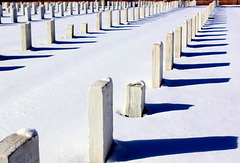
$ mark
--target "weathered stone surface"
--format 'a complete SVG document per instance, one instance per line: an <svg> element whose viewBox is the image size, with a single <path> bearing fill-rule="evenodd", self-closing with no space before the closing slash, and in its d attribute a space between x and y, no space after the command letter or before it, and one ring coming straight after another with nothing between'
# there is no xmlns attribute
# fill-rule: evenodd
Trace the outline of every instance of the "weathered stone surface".
<svg viewBox="0 0 240 163"><path fill-rule="evenodd" d="M11 8L10 11L11 19L11 23L16 23L17 21L17 9L15 8Z"/></svg>
<svg viewBox="0 0 240 163"><path fill-rule="evenodd" d="M26 51L28 49L32 48L32 44L31 31L31 26L30 22L29 22L25 24L21 24L21 43L22 51Z"/></svg>
<svg viewBox="0 0 240 163"><path fill-rule="evenodd" d="M102 13L100 12L101 13L96 13L96 30L98 31L102 29Z"/></svg>
<svg viewBox="0 0 240 163"><path fill-rule="evenodd" d="M145 83L142 81L138 81L140 82L136 82L128 84L126 88L126 96L125 111L125 115L129 117L142 117L142 113L144 109L145 103Z"/></svg>
<svg viewBox="0 0 240 163"><path fill-rule="evenodd" d="M112 26L112 11L110 10L111 11L107 11L107 28L111 28Z"/></svg>
<svg viewBox="0 0 240 163"><path fill-rule="evenodd" d="M174 33L172 32L170 32L166 34L165 50L165 70L167 71L171 71L173 68L174 55L173 57L174 50Z"/></svg>
<svg viewBox="0 0 240 163"><path fill-rule="evenodd" d="M55 20L53 19L49 21L47 21L47 44L51 44L55 42Z"/></svg>
<svg viewBox="0 0 240 163"><path fill-rule="evenodd" d="M88 24L89 23L85 22L81 24L81 34L87 34L88 32Z"/></svg>
<svg viewBox="0 0 240 163"><path fill-rule="evenodd" d="M190 43L192 39L192 19L189 19L187 20L188 24L188 34L187 43Z"/></svg>
<svg viewBox="0 0 240 163"><path fill-rule="evenodd" d="M25 7L25 15L26 21L31 21L31 8L29 7Z"/></svg>
<svg viewBox="0 0 240 163"><path fill-rule="evenodd" d="M187 42L188 36L188 23L189 22L185 21L183 22L182 23L182 49L183 49L187 48L187 44L188 40Z"/></svg>
<svg viewBox="0 0 240 163"><path fill-rule="evenodd" d="M74 36L74 25L72 24L68 24L66 27L66 38L69 39L73 38Z"/></svg>
<svg viewBox="0 0 240 163"><path fill-rule="evenodd" d="M38 134L36 133L30 137L22 135L14 134L10 135L0 142L0 162L3 163L39 163L39 141Z"/></svg>
<svg viewBox="0 0 240 163"><path fill-rule="evenodd" d="M88 125L89 145L89 162L92 163L105 163L105 160L111 148L113 140L113 86L111 78L107 79L100 80L94 83L89 87L88 92Z"/></svg>
<svg viewBox="0 0 240 163"><path fill-rule="evenodd" d="M163 44L164 43L161 42L153 44L152 49L152 87L155 88L159 88L161 85L163 77Z"/></svg>
<svg viewBox="0 0 240 163"><path fill-rule="evenodd" d="M124 23L127 23L128 21L128 8L125 8L124 11Z"/></svg>
<svg viewBox="0 0 240 163"><path fill-rule="evenodd" d="M120 25L121 23L121 10L117 10L116 13L117 11L116 16L117 14L116 25Z"/></svg>
<svg viewBox="0 0 240 163"><path fill-rule="evenodd" d="M175 58L179 58L181 57L182 45L182 27L176 27L174 33L174 56Z"/></svg>

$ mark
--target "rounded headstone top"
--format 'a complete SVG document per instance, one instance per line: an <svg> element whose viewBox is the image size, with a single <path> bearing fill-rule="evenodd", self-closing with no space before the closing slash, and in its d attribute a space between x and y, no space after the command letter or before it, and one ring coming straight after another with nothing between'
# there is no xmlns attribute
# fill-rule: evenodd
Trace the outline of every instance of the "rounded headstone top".
<svg viewBox="0 0 240 163"><path fill-rule="evenodd" d="M18 129L17 135L19 135L31 138L32 137L38 135L37 131L34 129L23 128L19 130Z"/></svg>

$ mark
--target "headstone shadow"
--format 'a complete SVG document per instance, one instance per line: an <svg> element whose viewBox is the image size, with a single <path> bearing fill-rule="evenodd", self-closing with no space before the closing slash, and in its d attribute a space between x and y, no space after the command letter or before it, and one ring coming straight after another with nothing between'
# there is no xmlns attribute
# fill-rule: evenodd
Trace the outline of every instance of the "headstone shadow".
<svg viewBox="0 0 240 163"><path fill-rule="evenodd" d="M145 105L145 109L143 113L146 115L152 115L158 113L173 111L186 110L187 110L194 105L184 104L179 104L167 103L151 104L146 103Z"/></svg>
<svg viewBox="0 0 240 163"><path fill-rule="evenodd" d="M178 64L174 63L174 68L180 70L196 69L209 68L219 67L228 66L231 64L229 63L213 63L197 64Z"/></svg>
<svg viewBox="0 0 240 163"><path fill-rule="evenodd" d="M200 34L202 35L196 34L195 38L196 37L208 37L215 36L213 37L218 36L226 36L228 34Z"/></svg>
<svg viewBox="0 0 240 163"><path fill-rule="evenodd" d="M91 43L95 43L98 41L57 41L53 43L58 44L84 44Z"/></svg>
<svg viewBox="0 0 240 163"><path fill-rule="evenodd" d="M216 39L218 38L214 39L216 38L212 39L200 39L194 38L191 40L195 42L208 41L219 41L226 40L226 38L222 38Z"/></svg>
<svg viewBox="0 0 240 163"><path fill-rule="evenodd" d="M172 155L190 153L203 152L216 151L236 149L238 148L238 137L234 136L212 136L210 137L196 137L190 138L168 139L160 139L144 140L122 141L118 140L114 140L114 147L111 155L107 161L113 162L124 161L129 161L133 160L146 158L160 156Z"/></svg>
<svg viewBox="0 0 240 163"><path fill-rule="evenodd" d="M68 48L64 48L50 47L33 47L29 50L34 51L42 51L46 50L47 51L62 50L69 50L78 49L81 47L74 47Z"/></svg>
<svg viewBox="0 0 240 163"><path fill-rule="evenodd" d="M20 56L8 56L0 55L0 61L13 60L21 59L25 59L40 58L44 58L51 57L54 55L34 55Z"/></svg>
<svg viewBox="0 0 240 163"><path fill-rule="evenodd" d="M212 52L182 52L182 56L187 57L195 57L202 56L217 55L223 55L228 53L225 51L214 51Z"/></svg>
<svg viewBox="0 0 240 163"><path fill-rule="evenodd" d="M0 71L10 71L23 68L26 66L12 66L10 67L0 67Z"/></svg>
<svg viewBox="0 0 240 163"><path fill-rule="evenodd" d="M161 85L168 87L178 87L194 85L210 84L225 83L230 81L230 78L209 78L207 79L165 79L163 80L163 84Z"/></svg>
<svg viewBox="0 0 240 163"><path fill-rule="evenodd" d="M215 47L218 46L216 47L221 46L225 46L230 44L225 43L221 43L219 44L193 44L195 45L191 44L188 44L187 47L192 48L200 48L211 47Z"/></svg>

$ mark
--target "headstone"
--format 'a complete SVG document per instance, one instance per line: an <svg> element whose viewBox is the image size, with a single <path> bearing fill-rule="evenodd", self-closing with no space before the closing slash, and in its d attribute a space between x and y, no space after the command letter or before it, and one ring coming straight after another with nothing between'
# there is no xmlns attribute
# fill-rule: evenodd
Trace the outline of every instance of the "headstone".
<svg viewBox="0 0 240 163"><path fill-rule="evenodd" d="M188 24L188 34L187 43L190 43L192 38L192 19L189 19L187 20Z"/></svg>
<svg viewBox="0 0 240 163"><path fill-rule="evenodd" d="M63 10L66 11L67 11L67 2L63 2Z"/></svg>
<svg viewBox="0 0 240 163"><path fill-rule="evenodd" d="M198 30L201 30L202 28L202 13L199 13L199 17Z"/></svg>
<svg viewBox="0 0 240 163"><path fill-rule="evenodd" d="M85 6L85 2L81 2L81 10L84 10Z"/></svg>
<svg viewBox="0 0 240 163"><path fill-rule="evenodd" d="M76 3L76 11L79 16L80 13L80 3Z"/></svg>
<svg viewBox="0 0 240 163"><path fill-rule="evenodd" d="M136 7L136 20L139 20L140 18L140 7Z"/></svg>
<svg viewBox="0 0 240 163"><path fill-rule="evenodd" d="M107 28L111 28L112 26L112 11L110 10L111 11L107 11Z"/></svg>
<svg viewBox="0 0 240 163"><path fill-rule="evenodd" d="M72 24L68 24L66 27L66 38L68 39L72 39L74 36L74 25Z"/></svg>
<svg viewBox="0 0 240 163"><path fill-rule="evenodd" d="M34 3L32 7L32 13L33 15L37 14L37 5Z"/></svg>
<svg viewBox="0 0 240 163"><path fill-rule="evenodd" d="M73 11L72 4L70 1L68 8L69 12L69 15L73 15Z"/></svg>
<svg viewBox="0 0 240 163"><path fill-rule="evenodd" d="M174 37L174 56L175 58L179 58L181 57L182 45L182 27L177 27L175 28Z"/></svg>
<svg viewBox="0 0 240 163"><path fill-rule="evenodd" d="M55 42L55 20L53 19L48 21L47 22L47 44L51 44Z"/></svg>
<svg viewBox="0 0 240 163"><path fill-rule="evenodd" d="M101 1L101 5L103 12L105 9L105 1L103 0Z"/></svg>
<svg viewBox="0 0 240 163"><path fill-rule="evenodd" d="M44 19L44 6L40 6L39 9L39 16L40 20L43 19Z"/></svg>
<svg viewBox="0 0 240 163"><path fill-rule="evenodd" d="M3 15L2 5L0 5L0 17L4 16Z"/></svg>
<svg viewBox="0 0 240 163"><path fill-rule="evenodd" d="M91 85L88 90L88 126L89 148L89 162L92 163L105 163L106 159L107 156L111 149L113 141L113 86L111 78L107 79L100 80L92 84Z"/></svg>
<svg viewBox="0 0 240 163"><path fill-rule="evenodd" d="M59 6L59 12L60 16L64 16L64 8L62 2Z"/></svg>
<svg viewBox="0 0 240 163"><path fill-rule="evenodd" d="M89 23L85 22L81 24L81 34L87 34L88 32L88 24Z"/></svg>
<svg viewBox="0 0 240 163"><path fill-rule="evenodd" d="M150 15L150 6L146 6L146 10L147 8L146 13L146 17L149 17Z"/></svg>
<svg viewBox="0 0 240 163"><path fill-rule="evenodd" d="M31 8L30 7L26 7L25 10L25 15L26 21L31 21Z"/></svg>
<svg viewBox="0 0 240 163"><path fill-rule="evenodd" d="M97 2L96 5L96 12L99 12L99 2Z"/></svg>
<svg viewBox="0 0 240 163"><path fill-rule="evenodd" d="M127 85L126 90L126 96L125 111L125 115L129 117L142 117L145 104L145 83L142 81L137 81L139 82L134 82Z"/></svg>
<svg viewBox="0 0 240 163"><path fill-rule="evenodd" d="M17 23L17 9L16 8L12 8L10 9L11 19L11 23Z"/></svg>
<svg viewBox="0 0 240 163"><path fill-rule="evenodd" d="M142 18L145 18L145 6L143 4L142 11Z"/></svg>
<svg viewBox="0 0 240 163"><path fill-rule="evenodd" d="M152 49L152 87L155 88L159 88L161 86L163 77L163 44L164 43L161 42L153 44Z"/></svg>
<svg viewBox="0 0 240 163"><path fill-rule="evenodd" d="M55 7L51 5L49 9L50 17L53 18L55 17Z"/></svg>
<svg viewBox="0 0 240 163"><path fill-rule="evenodd" d="M172 32L170 32L166 34L165 45L165 70L167 71L171 71L173 68L173 63L174 55L173 57L174 47L174 33Z"/></svg>
<svg viewBox="0 0 240 163"><path fill-rule="evenodd" d="M183 22L182 23L182 49L188 48L187 47L187 46L188 40L187 42L188 36L188 23L189 22L185 21Z"/></svg>
<svg viewBox="0 0 240 163"><path fill-rule="evenodd" d="M21 5L22 15L25 15L25 10L26 4L23 4Z"/></svg>
<svg viewBox="0 0 240 163"><path fill-rule="evenodd" d="M49 9L49 2L45 2L44 5L45 3L45 8L47 12Z"/></svg>
<svg viewBox="0 0 240 163"><path fill-rule="evenodd" d="M84 3L84 13L87 14L88 12L88 10L87 3Z"/></svg>
<svg viewBox="0 0 240 163"><path fill-rule="evenodd" d="M125 8L124 11L124 23L128 23L128 8Z"/></svg>
<svg viewBox="0 0 240 163"><path fill-rule="evenodd" d="M120 25L121 23L121 10L117 10L116 13L117 11L116 15L117 13L117 20L116 18L117 22L116 20L116 25Z"/></svg>
<svg viewBox="0 0 240 163"><path fill-rule="evenodd" d="M94 3L92 2L90 2L90 12L93 13L94 13Z"/></svg>
<svg viewBox="0 0 240 163"><path fill-rule="evenodd" d="M0 162L3 163L39 163L39 139L37 131L33 129L20 129L17 134L13 134L7 137L0 142Z"/></svg>
<svg viewBox="0 0 240 163"><path fill-rule="evenodd" d="M134 21L135 19L135 7L132 7L131 10L131 20Z"/></svg>
<svg viewBox="0 0 240 163"><path fill-rule="evenodd" d="M55 6L55 11L58 12L59 12L59 7L60 3L58 1Z"/></svg>
<svg viewBox="0 0 240 163"><path fill-rule="evenodd" d="M195 14L192 18L192 38L194 38L196 34L196 19Z"/></svg>
<svg viewBox="0 0 240 163"><path fill-rule="evenodd" d="M153 12L154 14L153 6L152 4L150 7L150 15L154 15Z"/></svg>
<svg viewBox="0 0 240 163"><path fill-rule="evenodd" d="M25 51L32 48L32 44L31 29L31 23L29 22L25 24L21 24L21 43L22 51Z"/></svg>
<svg viewBox="0 0 240 163"><path fill-rule="evenodd" d="M195 14L196 20L195 33L196 35L198 33L199 25L199 13L197 13Z"/></svg>
<svg viewBox="0 0 240 163"><path fill-rule="evenodd" d="M107 10L110 10L110 1L107 1Z"/></svg>
<svg viewBox="0 0 240 163"><path fill-rule="evenodd" d="M102 13L100 12L101 13L96 13L96 30L98 31L102 29Z"/></svg>

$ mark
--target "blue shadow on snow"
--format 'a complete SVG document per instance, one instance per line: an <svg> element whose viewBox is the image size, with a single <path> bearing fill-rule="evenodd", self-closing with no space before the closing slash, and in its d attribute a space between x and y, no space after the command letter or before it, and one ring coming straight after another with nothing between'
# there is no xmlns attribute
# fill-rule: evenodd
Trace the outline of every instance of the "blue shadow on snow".
<svg viewBox="0 0 240 163"><path fill-rule="evenodd" d="M95 43L98 41L57 41L53 43L58 44L82 44L91 43Z"/></svg>
<svg viewBox="0 0 240 163"><path fill-rule="evenodd" d="M226 40L226 38L214 39L200 39L192 38L192 41L198 42L205 41L217 41Z"/></svg>
<svg viewBox="0 0 240 163"><path fill-rule="evenodd" d="M79 47L64 48L59 48L45 47L33 47L29 50L34 51L39 51L50 50L48 51L53 50L66 50L79 49Z"/></svg>
<svg viewBox="0 0 240 163"><path fill-rule="evenodd" d="M195 69L208 68L219 67L228 66L231 64L229 63L213 63L197 64L175 64L174 62L174 68L177 69L182 70L191 69Z"/></svg>
<svg viewBox="0 0 240 163"><path fill-rule="evenodd" d="M44 58L51 57L54 55L35 55L21 56L6 56L0 55L0 61L12 60L19 59L24 59L39 58Z"/></svg>
<svg viewBox="0 0 240 163"><path fill-rule="evenodd" d="M190 57L205 56L214 55L218 55L227 54L227 52L225 51L220 51L216 52L184 52L180 53L183 55L181 56Z"/></svg>
<svg viewBox="0 0 240 163"><path fill-rule="evenodd" d="M160 139L144 140L124 141L114 140L114 147L111 155L108 161L127 161L152 157L159 156L171 155L189 153L204 152L235 149L239 146L237 142L238 137L232 136L214 136L210 137L198 137L192 138L170 139Z"/></svg>
<svg viewBox="0 0 240 163"><path fill-rule="evenodd" d="M223 46L230 45L225 43L223 44L195 44L197 45L188 44L187 47L192 48L199 48L212 47L219 46Z"/></svg>
<svg viewBox="0 0 240 163"><path fill-rule="evenodd" d="M226 36L228 34L206 34L202 35L196 34L195 38L196 37L205 37L218 36Z"/></svg>
<svg viewBox="0 0 240 163"><path fill-rule="evenodd" d="M229 30L201 30L203 31L199 31L197 32L202 33L215 32L227 32Z"/></svg>
<svg viewBox="0 0 240 163"><path fill-rule="evenodd" d="M144 114L148 115L152 115L158 113L173 111L183 110L187 110L194 105L184 104L176 104L168 103L152 104L147 104L146 102L145 107Z"/></svg>
<svg viewBox="0 0 240 163"><path fill-rule="evenodd" d="M172 87L177 87L193 85L210 84L220 83L224 83L229 82L230 78L211 78L207 79L165 79L163 80L163 84L162 84L163 86Z"/></svg>
<svg viewBox="0 0 240 163"><path fill-rule="evenodd" d="M24 66L12 66L10 67L0 67L0 71L10 71L22 68L26 67Z"/></svg>
<svg viewBox="0 0 240 163"><path fill-rule="evenodd" d="M226 27L202 27L203 30L216 29L226 29Z"/></svg>

